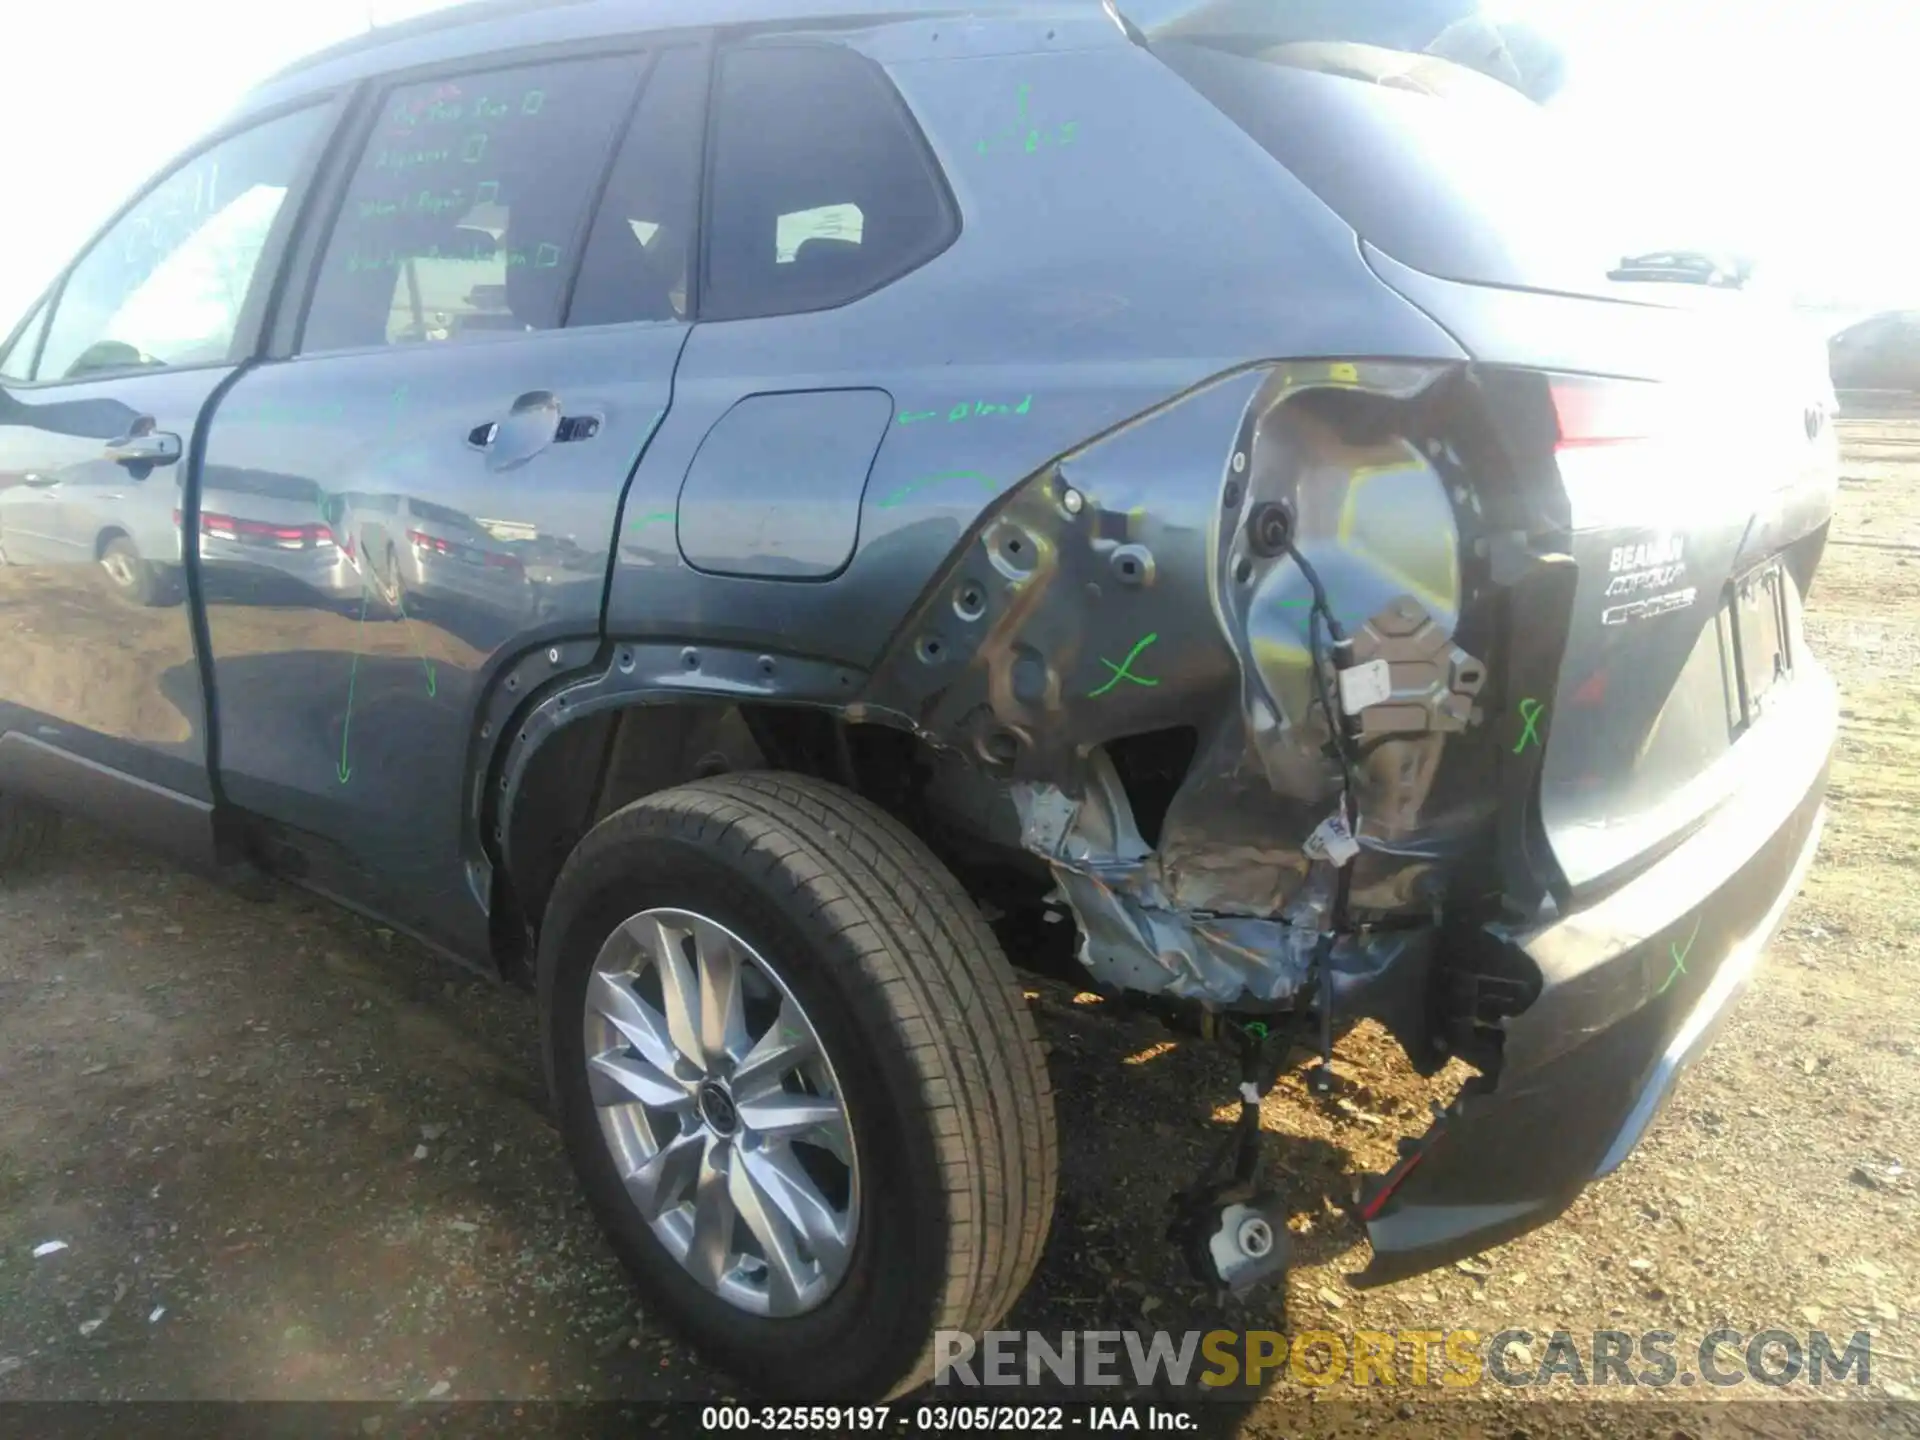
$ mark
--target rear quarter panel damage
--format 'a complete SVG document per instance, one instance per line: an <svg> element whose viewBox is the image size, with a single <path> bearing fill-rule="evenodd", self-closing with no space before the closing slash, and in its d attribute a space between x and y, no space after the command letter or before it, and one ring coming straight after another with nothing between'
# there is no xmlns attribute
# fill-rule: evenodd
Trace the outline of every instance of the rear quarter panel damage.
<svg viewBox="0 0 1920 1440"><path fill-rule="evenodd" d="M878 667L855 715L892 718L967 756L985 783L1002 786L1020 815L1022 844L1046 860L1081 925L1081 960L1102 983L1229 1007L1287 1004L1305 981L1330 906L1329 867L1311 862L1302 842L1334 806L1340 781L1311 676L1307 579L1289 557L1250 549L1247 519L1283 500L1297 517L1296 542L1320 575L1361 656L1387 660L1392 693L1381 705L1360 779L1359 905L1384 917L1430 921L1440 893L1429 879L1488 817L1490 802L1470 786L1435 789L1448 737L1476 725L1483 667L1451 642L1463 592L1453 500L1434 462L1390 426L1347 438L1298 400L1340 392L1391 408L1437 383L1445 367L1301 361L1234 374L1054 462L995 507L936 579ZM1105 746L1127 737L1182 726L1198 733L1197 756L1149 843ZM1416 924L1342 937L1334 953L1337 998L1360 1004L1386 972L1404 967L1416 1008L1431 934Z"/></svg>

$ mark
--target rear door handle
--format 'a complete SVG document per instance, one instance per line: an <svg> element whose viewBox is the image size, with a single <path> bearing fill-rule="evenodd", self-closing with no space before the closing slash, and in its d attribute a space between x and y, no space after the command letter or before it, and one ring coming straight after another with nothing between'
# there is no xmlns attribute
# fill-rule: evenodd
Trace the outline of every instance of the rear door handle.
<svg viewBox="0 0 1920 1440"><path fill-rule="evenodd" d="M603 418L593 414L563 416L559 399L549 391L529 391L516 399L505 417L476 426L465 437L469 447L487 453L489 470L508 470L528 462L551 444L589 440L599 433Z"/></svg>
<svg viewBox="0 0 1920 1440"><path fill-rule="evenodd" d="M115 440L106 445L105 456L111 461L125 466L173 464L180 459L182 452L182 441L176 433L147 429Z"/></svg>

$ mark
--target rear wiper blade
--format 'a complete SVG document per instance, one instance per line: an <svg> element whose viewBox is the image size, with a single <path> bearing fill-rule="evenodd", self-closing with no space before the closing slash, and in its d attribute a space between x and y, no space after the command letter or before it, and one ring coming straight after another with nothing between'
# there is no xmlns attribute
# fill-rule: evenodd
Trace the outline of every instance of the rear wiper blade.
<svg viewBox="0 0 1920 1440"><path fill-rule="evenodd" d="M1682 250L1649 252L1623 258L1618 267L1608 272L1608 278L1614 280L1645 280L1700 284L1733 288L1742 287L1746 277L1738 267L1730 267L1721 260L1703 252Z"/></svg>

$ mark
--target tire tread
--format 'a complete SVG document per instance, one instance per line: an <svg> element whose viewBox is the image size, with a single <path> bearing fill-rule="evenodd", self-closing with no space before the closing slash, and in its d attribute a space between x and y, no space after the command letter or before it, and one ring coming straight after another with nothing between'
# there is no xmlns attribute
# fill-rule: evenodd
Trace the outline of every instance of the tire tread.
<svg viewBox="0 0 1920 1440"><path fill-rule="evenodd" d="M897 1396L932 1374L934 1331L989 1329L1009 1311L1038 1264L1053 1212L1058 1172L1058 1143L1052 1090L1036 1028L1015 975L976 905L952 872L898 819L850 791L810 777L757 770L704 779L640 798L604 820L569 861L560 880L595 853L649 835L725 850L760 871L761 879L855 957L869 992L885 1009L919 1078L921 1102L933 1131L948 1228L945 1273L929 1332L914 1363L887 1386Z"/></svg>

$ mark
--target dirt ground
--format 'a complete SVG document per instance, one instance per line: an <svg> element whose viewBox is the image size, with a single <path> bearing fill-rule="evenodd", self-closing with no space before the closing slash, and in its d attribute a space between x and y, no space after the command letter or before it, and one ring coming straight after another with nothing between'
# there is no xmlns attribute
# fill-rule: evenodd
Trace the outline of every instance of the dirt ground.
<svg viewBox="0 0 1920 1440"><path fill-rule="evenodd" d="M579 1201L543 1104L531 1003L295 890L252 903L89 832L70 827L56 856L0 887L0 1399L709 1399L737 1392L642 1312ZM1265 1119L1295 1196L1302 1262L1287 1293L1221 1309L1189 1280L1163 1237L1166 1194L1217 1140L1232 1080L1231 1057L1044 985L1033 989L1062 1106L1065 1170L1060 1207L1039 1277L1008 1324L1027 1329L1533 1330L1675 1330L1686 1343L1714 1327L1872 1333L1872 1385L1838 1387L1854 1405L1724 1407L1724 1414L1578 1409L1596 1394L1557 1383L1546 1406L1486 1383L1435 1408L1403 1388L1310 1418L1276 1405L1232 1413L1243 1433L1550 1434L1809 1434L1854 1429L1864 1401L1920 1397L1920 868L1920 420L1843 421L1847 460L1835 537L1815 588L1809 629L1844 690L1845 722L1820 860L1751 991L1634 1157L1551 1227L1445 1271L1363 1294L1341 1282L1366 1259L1361 1234L1336 1206L1350 1168L1382 1169L1447 1083L1415 1081L1368 1035L1346 1041L1335 1067L1351 1082L1336 1101L1314 1102L1292 1078L1269 1100ZM1663 1395L1656 1403L1806 1398L1751 1384ZM1876 1406L1875 1434L1916 1421Z"/></svg>

